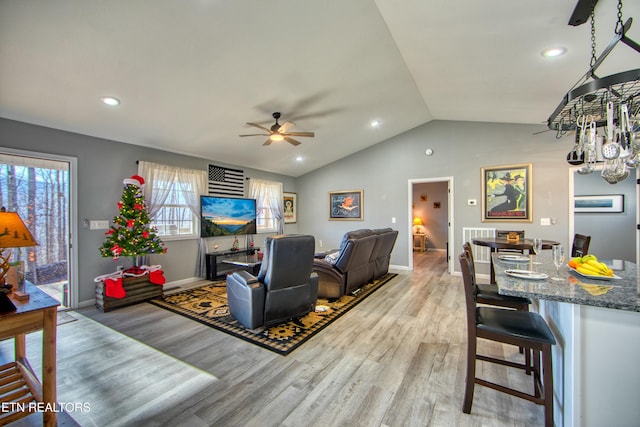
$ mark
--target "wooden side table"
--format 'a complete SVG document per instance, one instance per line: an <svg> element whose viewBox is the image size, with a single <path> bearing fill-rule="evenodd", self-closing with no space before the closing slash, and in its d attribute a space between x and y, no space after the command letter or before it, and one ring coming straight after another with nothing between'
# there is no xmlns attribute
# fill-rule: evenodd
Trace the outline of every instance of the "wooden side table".
<svg viewBox="0 0 640 427"><path fill-rule="evenodd" d="M4 365L0 367L0 382L3 390L8 390L0 400L0 425L6 424L29 415L35 411L43 411L43 426L57 426L56 407L57 392L56 383L56 346L57 324L57 307L61 304L36 287L27 283L24 288L30 295L29 301L21 302L8 295L18 310L8 313L0 313L0 339L15 338L15 361ZM25 335L39 330L43 330L42 357L42 383L39 382L26 357L26 348ZM42 402L38 404L33 402Z"/></svg>
<svg viewBox="0 0 640 427"><path fill-rule="evenodd" d="M413 250L415 251L424 252L426 248L426 240L427 234L416 233L414 234L413 235Z"/></svg>

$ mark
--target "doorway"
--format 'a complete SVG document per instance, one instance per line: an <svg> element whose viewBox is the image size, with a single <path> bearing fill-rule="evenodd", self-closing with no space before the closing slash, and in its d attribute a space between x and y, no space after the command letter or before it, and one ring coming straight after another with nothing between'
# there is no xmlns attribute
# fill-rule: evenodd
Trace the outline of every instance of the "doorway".
<svg viewBox="0 0 640 427"><path fill-rule="evenodd" d="M453 265L451 261L450 248L453 237L453 177L440 177L436 178L409 179L408 184L408 221L409 227L408 234L410 243L408 249L409 270L414 270L414 249L420 253L424 250L431 251L443 251L448 264L447 270L451 274L453 270Z"/></svg>
<svg viewBox="0 0 640 427"><path fill-rule="evenodd" d="M75 159L59 156L1 148L0 153L0 205L8 211L17 212L26 224L38 243L36 247L12 248L11 261L23 264L25 279L61 303L60 309L74 308L77 304L77 282L76 253L72 240L75 235L75 225L71 218L75 218L75 199L74 195Z"/></svg>
<svg viewBox="0 0 640 427"><path fill-rule="evenodd" d="M638 172L636 172L636 180L632 176L621 182L614 185L609 184L603 180L600 174L602 166L598 166L595 172L585 175L578 174L579 167L572 167L569 172L569 194L570 198L569 211L569 243L571 244L574 232L591 236L589 252L607 259L623 259L638 264L640 256L640 230L636 224L640 224L640 212L638 205L640 186L637 182ZM623 211L612 213L575 213L573 200L575 195L623 195ZM632 234L631 230L636 230Z"/></svg>

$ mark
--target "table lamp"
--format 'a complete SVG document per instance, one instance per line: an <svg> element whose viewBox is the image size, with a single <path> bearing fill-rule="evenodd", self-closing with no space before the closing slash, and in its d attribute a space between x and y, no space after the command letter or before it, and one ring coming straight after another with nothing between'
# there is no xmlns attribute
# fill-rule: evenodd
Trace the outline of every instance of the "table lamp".
<svg viewBox="0 0 640 427"><path fill-rule="evenodd" d="M414 228L416 231L416 233L419 233L421 231L421 227L419 227L423 225L423 222L421 218L419 217L414 217L413 220L413 224Z"/></svg>
<svg viewBox="0 0 640 427"><path fill-rule="evenodd" d="M4 249L19 247L29 247L38 245L30 232L20 217L16 212L0 212L0 285L5 285L5 277L10 267L9 260L11 253Z"/></svg>

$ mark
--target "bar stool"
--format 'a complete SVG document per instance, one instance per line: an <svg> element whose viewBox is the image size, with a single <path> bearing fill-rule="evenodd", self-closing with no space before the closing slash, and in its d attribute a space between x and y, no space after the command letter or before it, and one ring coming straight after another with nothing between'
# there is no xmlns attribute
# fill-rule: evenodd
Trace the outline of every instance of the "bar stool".
<svg viewBox="0 0 640 427"><path fill-rule="evenodd" d="M551 346L556 344L554 336L543 318L536 313L489 307L478 307L476 303L474 278L471 269L472 264L467 252L462 252L459 257L464 286L467 317L467 372L463 408L464 413L470 413L472 405L475 384L491 388L544 406L545 418L545 426L553 427L553 383ZM504 366L527 370L527 365L483 355L477 353L477 338L485 339L533 350L533 366L532 366L534 394L526 393L476 377L476 360L499 364Z"/></svg>
<svg viewBox="0 0 640 427"><path fill-rule="evenodd" d="M475 267L474 259L471 245L468 241L463 244L463 250L469 254L471 265L471 273L474 279L474 283L476 287L476 299L478 303L515 309L521 311L529 311L529 305L531 304L531 300L527 298L503 295L499 294L497 285L493 284L478 284L476 280Z"/></svg>
<svg viewBox="0 0 640 427"><path fill-rule="evenodd" d="M476 303L514 309L520 311L529 311L531 300L528 298L504 295L499 294L498 288L496 284L478 284L475 272L475 264L470 242L463 243L463 250L467 253L470 260L470 266L476 291ZM528 349L525 354L525 348L520 347L519 352L525 355L525 364L529 367L525 370L528 376L531 372L531 353Z"/></svg>

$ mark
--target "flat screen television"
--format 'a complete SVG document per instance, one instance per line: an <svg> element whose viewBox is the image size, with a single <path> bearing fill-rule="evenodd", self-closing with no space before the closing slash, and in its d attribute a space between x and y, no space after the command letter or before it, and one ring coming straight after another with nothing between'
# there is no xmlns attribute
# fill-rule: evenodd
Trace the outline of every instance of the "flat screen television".
<svg viewBox="0 0 640 427"><path fill-rule="evenodd" d="M220 197L201 195L201 237L207 237L256 234L256 203L255 199Z"/></svg>

